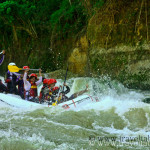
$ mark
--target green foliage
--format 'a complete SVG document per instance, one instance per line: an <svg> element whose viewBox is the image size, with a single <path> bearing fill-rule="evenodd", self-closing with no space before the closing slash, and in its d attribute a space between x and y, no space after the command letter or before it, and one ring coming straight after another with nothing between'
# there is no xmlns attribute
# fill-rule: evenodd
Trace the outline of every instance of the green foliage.
<svg viewBox="0 0 150 150"><path fill-rule="evenodd" d="M101 8L104 4L105 3L104 0L92 0L93 8Z"/></svg>
<svg viewBox="0 0 150 150"><path fill-rule="evenodd" d="M61 44L66 40L75 38L84 28L85 30L89 17L88 11L93 11L97 8L102 6L104 0L86 0L88 1L82 0L33 0L35 1L27 0L1 0L0 3L0 49L6 49L7 53L7 56L3 65L6 65L0 68L4 70L10 61L14 61L21 66L25 65L30 65L35 68L40 66L45 70L43 71L61 69L66 61L68 53L68 45L62 46L61 48ZM53 40L57 46L53 48L53 53L50 52L49 48L51 48L53 44ZM87 4L89 1L89 7Z"/></svg>
<svg viewBox="0 0 150 150"><path fill-rule="evenodd" d="M79 0L74 1L70 4L68 0L63 0L60 6L60 8L51 15L51 20L52 28L63 35L63 37L65 37L69 34L67 33L76 33L80 31L84 26L86 23L87 15L85 14L85 10L82 4Z"/></svg>
<svg viewBox="0 0 150 150"><path fill-rule="evenodd" d="M5 23L10 24L17 24L20 18L21 19L29 19L32 14L33 11L34 13L35 7L32 3L28 1L25 3L20 4L19 2L15 1L6 1L2 3L0 3L0 17Z"/></svg>

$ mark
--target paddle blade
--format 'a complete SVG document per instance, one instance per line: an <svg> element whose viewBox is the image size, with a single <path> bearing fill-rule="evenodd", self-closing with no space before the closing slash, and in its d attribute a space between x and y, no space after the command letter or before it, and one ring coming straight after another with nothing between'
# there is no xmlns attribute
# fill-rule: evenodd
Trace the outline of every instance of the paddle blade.
<svg viewBox="0 0 150 150"><path fill-rule="evenodd" d="M11 72L20 72L18 71L23 69L21 68L16 67L18 66L12 66L8 65L8 70Z"/></svg>

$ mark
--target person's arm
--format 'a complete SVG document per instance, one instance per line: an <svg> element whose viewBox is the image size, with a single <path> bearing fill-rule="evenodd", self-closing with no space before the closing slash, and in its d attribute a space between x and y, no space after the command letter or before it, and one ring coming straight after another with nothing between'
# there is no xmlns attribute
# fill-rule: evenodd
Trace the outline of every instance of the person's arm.
<svg viewBox="0 0 150 150"><path fill-rule="evenodd" d="M11 73L14 74L16 76L20 77L21 74L14 72Z"/></svg>
<svg viewBox="0 0 150 150"><path fill-rule="evenodd" d="M64 85L66 88L66 90L62 93L65 94L66 94L70 92L70 88L64 83Z"/></svg>
<svg viewBox="0 0 150 150"><path fill-rule="evenodd" d="M42 70L40 68L39 71L39 76L42 76L42 72L41 74Z"/></svg>
<svg viewBox="0 0 150 150"><path fill-rule="evenodd" d="M5 55L5 50L3 50L3 52L2 56L0 60L0 65L3 63Z"/></svg>
<svg viewBox="0 0 150 150"><path fill-rule="evenodd" d="M70 92L70 88L66 85L66 91L64 91L64 94L66 94Z"/></svg>
<svg viewBox="0 0 150 150"><path fill-rule="evenodd" d="M23 77L24 85L25 90L30 90L31 84L30 84L28 80L27 82L27 72L26 70Z"/></svg>
<svg viewBox="0 0 150 150"><path fill-rule="evenodd" d="M38 81L34 83L36 83L36 85L39 85L42 81L42 76L40 76Z"/></svg>
<svg viewBox="0 0 150 150"><path fill-rule="evenodd" d="M39 76L40 76L38 81L34 83L36 83L36 85L39 85L42 81L42 76L41 71L43 70L39 69Z"/></svg>

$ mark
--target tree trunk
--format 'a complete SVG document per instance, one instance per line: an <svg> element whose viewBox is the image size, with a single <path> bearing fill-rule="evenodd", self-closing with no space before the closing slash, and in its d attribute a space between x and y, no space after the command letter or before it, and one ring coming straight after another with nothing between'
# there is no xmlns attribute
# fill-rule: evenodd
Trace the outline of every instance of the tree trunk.
<svg viewBox="0 0 150 150"><path fill-rule="evenodd" d="M16 29L14 25L12 27L14 40L15 43L18 44L18 39Z"/></svg>

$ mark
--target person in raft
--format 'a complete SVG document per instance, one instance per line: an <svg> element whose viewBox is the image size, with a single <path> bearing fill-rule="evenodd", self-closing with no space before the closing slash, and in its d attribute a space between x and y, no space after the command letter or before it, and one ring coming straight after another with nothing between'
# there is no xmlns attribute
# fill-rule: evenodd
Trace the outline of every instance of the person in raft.
<svg viewBox="0 0 150 150"><path fill-rule="evenodd" d="M18 89L16 87L17 84L16 83L18 76L20 76L20 74L16 72L10 72L8 69L7 73L5 83L7 83L7 87L9 92L10 93L18 95L19 93L18 94ZM13 62L11 62L10 64L9 62L9 66L15 66L17 65Z"/></svg>
<svg viewBox="0 0 150 150"><path fill-rule="evenodd" d="M24 83L23 78L24 74L21 74L17 79L16 83L18 86L18 91L21 98L24 99ZM29 66L23 66L23 69L30 69ZM27 81L29 81L29 75L27 75Z"/></svg>
<svg viewBox="0 0 150 150"><path fill-rule="evenodd" d="M5 51L4 49L1 53L2 55L0 59L0 65L3 63L5 55Z"/></svg>
<svg viewBox="0 0 150 150"><path fill-rule="evenodd" d="M0 92L6 92L7 93L8 92L8 88L3 84L1 78L0 80ZM0 57L0 64L1 66L4 60L5 54L5 50L1 50L3 51L0 53L1 54L3 55Z"/></svg>
<svg viewBox="0 0 150 150"><path fill-rule="evenodd" d="M3 84L1 78L0 80L0 93L4 93L2 92L8 93L8 88Z"/></svg>
<svg viewBox="0 0 150 150"><path fill-rule="evenodd" d="M69 97L66 96L66 94L70 92L70 88L64 83L64 87L66 87L66 88L65 92L64 90L59 93L60 89L59 87L55 87L56 82L57 83L56 79L53 79L49 80L48 84L51 94L52 95L48 95L51 97L51 101L53 102L57 100L55 99L58 99L57 103L59 104L60 103L74 99L88 91L88 86L87 84L85 90L83 90L79 92L77 92L73 94Z"/></svg>
<svg viewBox="0 0 150 150"><path fill-rule="evenodd" d="M24 99L24 85L23 78L23 74L22 74L17 78L16 85L18 85L18 92L21 98Z"/></svg>
<svg viewBox="0 0 150 150"><path fill-rule="evenodd" d="M37 99L38 94L37 91L37 87L42 81L42 76L41 71L43 70L39 69L39 80L37 80L37 75L34 73L30 74L29 78L29 82L27 79L27 71L28 73L29 69L27 69L24 74L23 78L24 84L24 94L25 100L27 100L35 102L39 102L38 97Z"/></svg>
<svg viewBox="0 0 150 150"><path fill-rule="evenodd" d="M39 99L39 103L41 103L46 102L44 101L49 99L49 93L50 89L49 91L48 81L51 79L44 79L43 82L43 87L41 89Z"/></svg>

